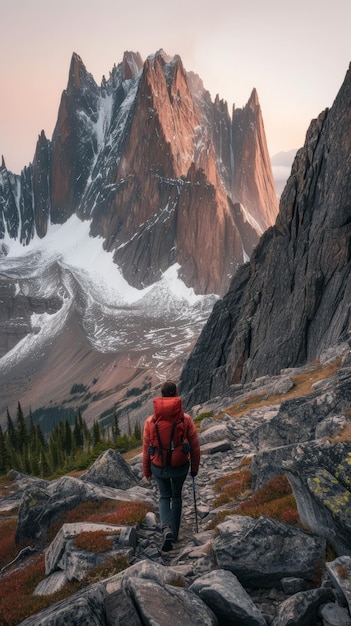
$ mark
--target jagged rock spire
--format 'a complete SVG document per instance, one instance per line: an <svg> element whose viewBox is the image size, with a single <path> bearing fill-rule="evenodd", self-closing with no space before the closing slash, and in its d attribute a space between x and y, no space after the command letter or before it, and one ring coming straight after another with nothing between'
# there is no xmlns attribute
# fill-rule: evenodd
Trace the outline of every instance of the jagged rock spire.
<svg viewBox="0 0 351 626"><path fill-rule="evenodd" d="M351 117L351 73L349 68L342 86L331 109L323 112L311 124L308 130L304 147L297 153L288 182L282 195L276 225L263 235L248 264L240 269L234 277L229 291L221 302L217 303L182 373L180 388L192 405L225 392L234 383L252 380L263 375L279 373L281 369L296 366L315 359L323 350L348 337L351 321L350 314L351 288L350 267L351 175L350 143L346 138L350 137Z"/></svg>

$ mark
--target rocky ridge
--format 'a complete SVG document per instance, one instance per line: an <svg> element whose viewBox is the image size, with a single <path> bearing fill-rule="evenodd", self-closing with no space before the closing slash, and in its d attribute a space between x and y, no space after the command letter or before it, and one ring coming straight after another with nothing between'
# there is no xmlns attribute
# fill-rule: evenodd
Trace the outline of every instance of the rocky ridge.
<svg viewBox="0 0 351 626"><path fill-rule="evenodd" d="M0 167L0 424L5 425L7 407L14 416L19 400L26 413L38 411L34 420L52 421L55 411L67 410L69 419L80 406L90 427L98 415L108 416L117 404L125 427L127 407L134 423L139 417L125 394L132 388L143 389L150 381L154 388L165 374L178 378L187 355L219 295L225 293L236 268L249 258L262 232L275 221L278 205L257 92L254 88L245 107L232 109L217 96L213 102L199 77L185 69L178 55L171 59L161 50L143 61L138 53L128 51L99 86L76 53L72 55L67 84L60 101L55 129L50 141L43 132L39 136L33 161L18 175L9 171L3 158ZM195 303L174 293L164 278L168 271L181 278L190 291L205 296ZM93 243L97 246L84 267L67 261L65 243L73 241L74 260ZM91 259L103 264L103 275L96 276ZM137 289L132 305L128 299L130 285ZM100 285L113 282L113 296ZM87 391L78 395L70 393L77 386ZM120 281L117 266L128 284ZM150 397L139 397L144 406Z"/></svg>
<svg viewBox="0 0 351 626"><path fill-rule="evenodd" d="M179 56L170 58L161 50L143 62L139 53L126 52L122 60L98 86L77 53L72 56L67 87L62 95L52 141L47 140L43 132L39 137L33 162L18 176L8 172L4 160L0 169L0 240L8 236L28 245L35 235L46 237L49 224L63 224L74 214L91 224L91 237L103 237L105 249L111 252L128 283L140 289L155 282L173 263L179 263L181 278L197 293L225 294L234 270L249 256L263 231L275 222L278 206L260 106L255 88L246 106L229 114L227 103L217 98L212 102L199 77L185 70Z"/></svg>
<svg viewBox="0 0 351 626"><path fill-rule="evenodd" d="M180 388L188 407L216 396L226 394L231 385L278 373L284 368L295 367L313 360L329 347L347 339L350 328L351 275L350 248L351 141L350 137L351 115L351 68L349 68L344 81L331 108L321 113L311 124L306 135L305 145L297 152L289 179L281 197L279 211L275 225L264 233L249 262L239 268L225 297L216 304L182 372Z"/></svg>
<svg viewBox="0 0 351 626"><path fill-rule="evenodd" d="M175 624L186 623L262 625L346 626L351 623L350 583L351 579L351 496L350 471L351 445L348 437L351 369L350 344L344 343L322 355L319 363L258 380L250 384L238 386L231 396L215 398L205 405L194 407L194 416L211 410L222 419L207 417L201 421L200 437L202 454L201 469L195 481L198 525L196 533L193 486L189 476L184 487L184 514L179 541L171 552L161 554L157 512L157 493L154 485L143 486L141 480L141 457L135 457L123 476L123 463L113 451L107 453L85 474L84 481L67 477L49 483L28 477L17 477L24 488L20 507L18 529L19 536L35 536L39 547L48 525L60 508L73 506L80 499L140 499L154 504L156 513L149 513L142 528L124 528L120 541L115 544L115 553L127 555L130 565L127 569L98 583L22 622L22 626L56 625L76 623L97 624ZM285 473L291 484L304 530L265 516L255 519L236 514L234 504L213 509L214 485L217 480L243 465L251 464L254 491L274 475ZM83 524L77 528L63 528L47 551L46 562L47 577L40 585L37 593L51 593L69 579L73 580L92 565L91 554L72 549L72 537L85 529ZM304 396L288 398L294 389L296 377L312 375L314 368L337 363L332 374L313 383L312 392ZM228 510L225 519L217 525L217 532L208 529L208 524L223 509ZM266 399L265 403L245 412L245 402L252 396ZM244 406L241 417L232 417L228 408L234 403ZM14 499L21 496L20 491L10 503L2 500L1 507L13 506ZM114 473L116 477L115 484L103 485ZM124 490L118 488L119 480L123 480Z"/></svg>

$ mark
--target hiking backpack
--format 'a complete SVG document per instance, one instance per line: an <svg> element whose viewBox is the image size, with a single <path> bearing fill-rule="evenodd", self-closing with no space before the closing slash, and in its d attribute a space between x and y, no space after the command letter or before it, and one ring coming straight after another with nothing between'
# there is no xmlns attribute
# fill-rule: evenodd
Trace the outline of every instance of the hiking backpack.
<svg viewBox="0 0 351 626"><path fill-rule="evenodd" d="M170 466L175 467L183 465L189 460L190 446L187 437L185 420L184 415L176 421L171 422L170 420L152 418L150 424L150 437L149 454L153 463L158 466Z"/></svg>

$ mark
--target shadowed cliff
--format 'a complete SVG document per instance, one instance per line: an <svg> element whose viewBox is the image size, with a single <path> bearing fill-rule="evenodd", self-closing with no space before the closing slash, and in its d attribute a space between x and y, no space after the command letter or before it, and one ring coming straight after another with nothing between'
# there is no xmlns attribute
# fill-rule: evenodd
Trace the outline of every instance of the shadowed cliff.
<svg viewBox="0 0 351 626"><path fill-rule="evenodd" d="M350 278L351 236L351 72L349 68L342 86L331 108L312 121L307 133L304 147L298 151L285 189L281 197L279 213L275 225L264 233L249 262L240 268L234 276L228 293L216 305L203 331L182 372L180 388L188 406L199 403L226 392L232 384L253 380L266 374L278 374L282 368L293 367L315 359L323 350L347 338L350 325L351 282Z"/></svg>

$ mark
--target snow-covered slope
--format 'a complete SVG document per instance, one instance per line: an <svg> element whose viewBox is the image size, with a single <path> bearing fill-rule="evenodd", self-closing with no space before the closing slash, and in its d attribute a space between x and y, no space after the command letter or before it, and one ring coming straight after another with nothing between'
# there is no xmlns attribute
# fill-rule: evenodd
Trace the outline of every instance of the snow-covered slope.
<svg viewBox="0 0 351 626"><path fill-rule="evenodd" d="M151 370L156 378L163 378L167 364L185 355L198 336L216 300L216 295L198 296L178 278L178 267L176 263L166 271L158 282L141 290L131 287L122 276L117 266L113 261L113 254L104 251L102 238L89 236L89 223L72 216L64 225L51 225L44 239L34 238L26 248L11 238L5 238L1 260L1 272L13 287L13 303L24 297L33 304L55 298L56 306L49 312L41 305L41 312L36 312L38 305L34 306L27 324L27 332L0 360L0 374L2 381L13 380L16 371L31 369L31 373L43 378L47 360L53 357L55 341L60 341L73 313L78 321L82 336L86 338L87 350L118 359L129 360L130 368ZM43 391L42 402L46 405L45 398L58 402L68 396L73 383L88 385L89 380L73 379L71 372L64 385L55 383L52 388ZM17 396L7 394L2 385L0 407L1 411L22 398L20 383ZM33 408L37 408L30 399L30 390L22 392ZM24 321L19 315L16 322L23 327ZM100 359L96 360L102 373ZM100 376L98 370L93 377Z"/></svg>

